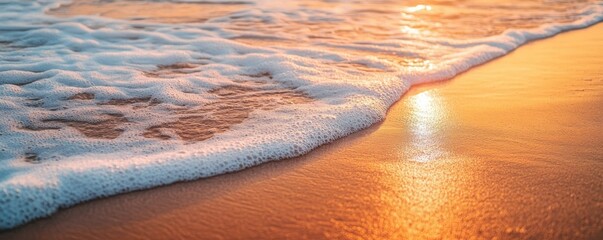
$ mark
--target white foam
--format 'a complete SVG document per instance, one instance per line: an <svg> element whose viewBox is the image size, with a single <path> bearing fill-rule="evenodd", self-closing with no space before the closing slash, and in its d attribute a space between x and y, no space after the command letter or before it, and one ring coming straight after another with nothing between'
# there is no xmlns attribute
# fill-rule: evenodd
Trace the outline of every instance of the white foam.
<svg viewBox="0 0 603 240"><path fill-rule="evenodd" d="M57 209L95 198L187 180L191 180L239 170L268 161L301 155L321 145L369 126L383 119L387 110L410 86L420 83L448 79L474 66L503 55L528 41L551 36L563 31L589 26L603 20L603 8L599 1L565 13L575 17L574 21L562 23L553 22L526 29L509 29L501 34L484 37L446 38L430 33L426 35L400 35L394 32L391 38L350 40L343 36L329 40L312 40L303 35L311 35L321 30L296 32L292 29L272 34L276 39L287 40L273 44L254 44L228 39L235 36L270 35L266 32L241 29L230 16L248 19L262 19L271 24L285 24L289 21L310 21L323 24L337 23L339 28L348 29L346 21L354 21L350 16L324 10L296 6L274 6L268 1L251 1L248 9L210 20L205 23L176 25L111 19L91 16L64 18L50 16L43 13L68 1L41 1L11 1L0 3L0 53L0 209L0 229L7 229L53 213ZM201 142L187 143L177 139L162 141L142 137L142 132L150 126L170 122L178 118L171 109L184 106L190 108L216 102L216 96L207 92L221 86L250 84L239 80L264 72L269 72L273 79L261 78L271 84L267 88L285 88L303 92L314 98L313 102L281 106L275 109L254 111L244 122ZM123 114L130 122L122 126L124 132L116 140L86 138L74 128L66 127L56 130L33 131L23 128L47 119L60 119L95 122L107 116L101 113ZM98 105L111 99L152 98L162 102L156 106L136 109L125 106ZM188 74L177 74L166 77L155 77L145 73L176 63L189 63L195 66ZM78 93L93 93L94 100L65 100ZM40 163L35 164L23 160L28 153L36 153ZM391 56L413 60L409 64L392 61ZM364 71L356 66L363 66L375 71ZM550 18L555 21L556 11Z"/></svg>

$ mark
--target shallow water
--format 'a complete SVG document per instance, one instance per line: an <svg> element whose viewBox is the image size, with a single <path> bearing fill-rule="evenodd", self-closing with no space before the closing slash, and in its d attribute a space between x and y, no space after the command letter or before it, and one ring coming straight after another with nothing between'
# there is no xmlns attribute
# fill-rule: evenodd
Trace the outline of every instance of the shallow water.
<svg viewBox="0 0 603 240"><path fill-rule="evenodd" d="M87 199L238 170L267 161L300 155L320 145L367 127L383 119L388 108L413 84L447 79L476 65L503 55L530 40L550 36L561 31L588 26L603 19L603 7L600 1L455 1L407 2L379 1L82 1L41 0L28 2L10 1L0 3L0 21L8 23L0 26L0 115L0 149L2 198L0 228L9 228Z"/></svg>
<svg viewBox="0 0 603 240"><path fill-rule="evenodd" d="M603 24L586 29L565 33L548 40L539 41L448 81L415 87L390 109L383 122L297 158L271 162L239 172L91 201L61 211L49 218L39 220L0 235L0 239L164 239L168 238L211 239L395 239L603 239L603 151L601 147L603 116L603 58Z"/></svg>

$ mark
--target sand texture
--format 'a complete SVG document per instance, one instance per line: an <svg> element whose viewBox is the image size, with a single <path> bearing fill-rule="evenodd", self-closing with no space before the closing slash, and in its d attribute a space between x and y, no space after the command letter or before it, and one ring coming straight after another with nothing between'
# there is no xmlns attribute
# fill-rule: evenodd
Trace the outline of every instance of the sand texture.
<svg viewBox="0 0 603 240"><path fill-rule="evenodd" d="M262 238L323 239L457 239L603 239L603 23L587 29L569 32L524 46L510 54L443 83L416 87L404 96L390 111L386 120L370 128L318 149L303 157L264 164L241 172L93 201L63 210L52 216L0 234L0 239L247 239Z"/></svg>

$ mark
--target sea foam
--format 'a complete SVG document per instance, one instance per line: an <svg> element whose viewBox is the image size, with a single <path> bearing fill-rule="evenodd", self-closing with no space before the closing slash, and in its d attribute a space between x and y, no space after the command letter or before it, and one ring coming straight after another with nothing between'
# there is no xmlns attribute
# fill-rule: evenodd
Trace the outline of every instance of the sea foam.
<svg viewBox="0 0 603 240"><path fill-rule="evenodd" d="M378 6L369 1L356 3L331 3L327 6L297 3L276 4L271 1L174 1L170 4L240 4L240 8L201 21L177 19L178 24L160 18L99 15L65 16L50 13L69 6L76 9L79 5L60 0L12 1L0 2L0 100L0 228L8 229L83 201L130 191L236 171L268 161L298 156L326 143L367 127L383 119L388 108L414 84L448 79L472 67L501 56L529 41L552 36L563 31L586 27L603 20L603 6L601 2L562 3L545 7L542 2L491 3L482 5L468 1L463 6L433 5L429 7L399 6L389 0ZM465 17L451 16L454 11Z"/></svg>

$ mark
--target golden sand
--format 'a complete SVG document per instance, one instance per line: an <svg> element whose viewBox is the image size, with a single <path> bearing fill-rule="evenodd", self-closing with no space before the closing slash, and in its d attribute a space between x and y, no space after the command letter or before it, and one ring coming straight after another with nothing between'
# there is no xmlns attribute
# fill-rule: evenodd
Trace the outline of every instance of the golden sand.
<svg viewBox="0 0 603 240"><path fill-rule="evenodd" d="M321 148L303 157L265 164L240 172L197 181L126 194L81 204L0 235L4 239L209 239L217 238L372 239L435 239L439 238L516 239L603 239L603 102L603 23L588 29L570 32L525 46L508 55L444 83L416 87L391 109L385 122Z"/></svg>

